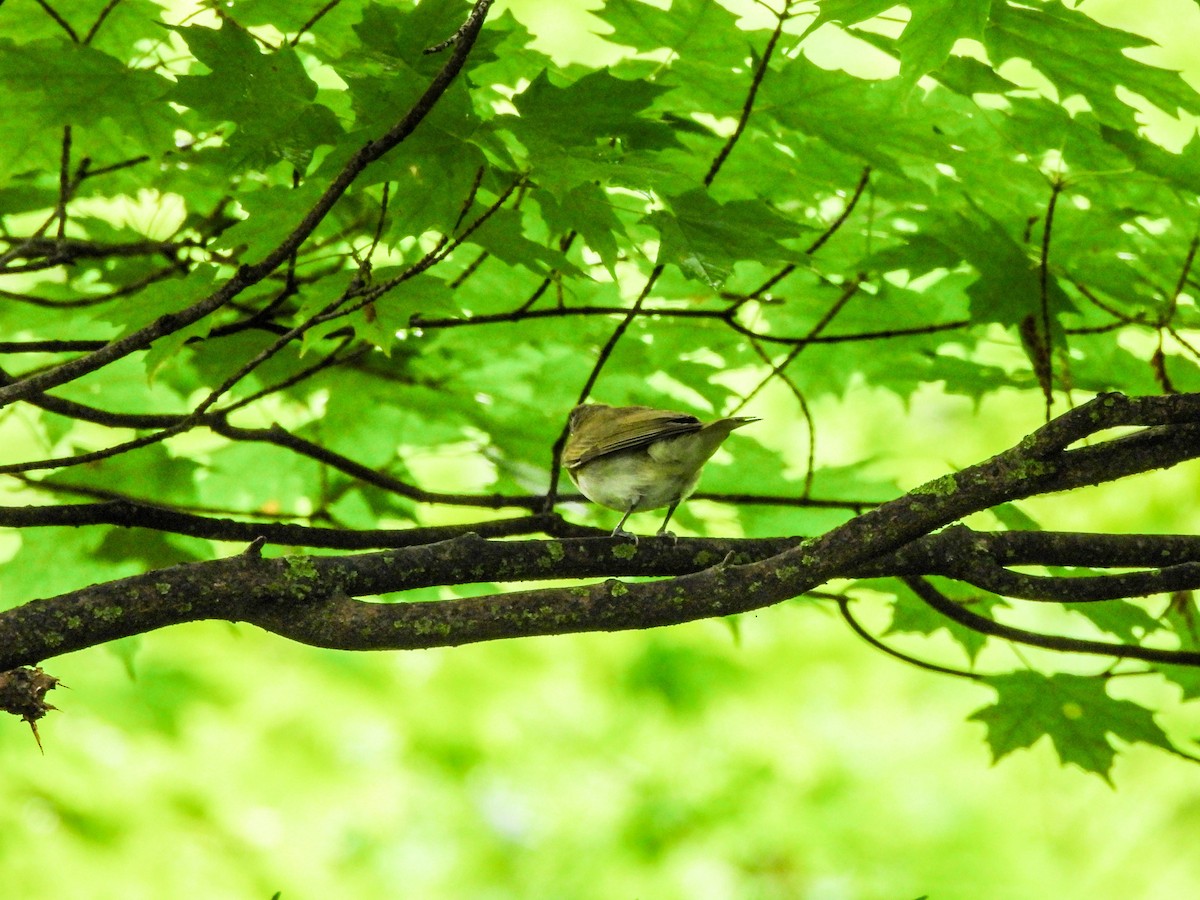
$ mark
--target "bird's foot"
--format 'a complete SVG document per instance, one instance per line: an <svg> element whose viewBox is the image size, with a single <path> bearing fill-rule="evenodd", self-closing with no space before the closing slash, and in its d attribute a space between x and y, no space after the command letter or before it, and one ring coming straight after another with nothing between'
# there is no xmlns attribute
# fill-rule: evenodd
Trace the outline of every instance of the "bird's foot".
<svg viewBox="0 0 1200 900"><path fill-rule="evenodd" d="M611 537L616 538L620 538L631 541L635 546L638 542L638 538L636 534L625 530L619 525L612 532Z"/></svg>
<svg viewBox="0 0 1200 900"><path fill-rule="evenodd" d="M678 538L676 534L663 528L656 533L656 537L667 539L674 545L678 542Z"/></svg>

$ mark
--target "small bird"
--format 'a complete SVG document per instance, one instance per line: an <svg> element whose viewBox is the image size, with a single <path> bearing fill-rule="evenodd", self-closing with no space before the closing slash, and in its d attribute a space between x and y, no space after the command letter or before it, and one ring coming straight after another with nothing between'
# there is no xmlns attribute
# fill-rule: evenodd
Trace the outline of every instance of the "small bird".
<svg viewBox="0 0 1200 900"><path fill-rule="evenodd" d="M572 481L589 500L624 513L611 535L638 539L622 528L632 512L668 507L666 518L656 534L673 536L666 528L677 506L695 491L704 464L734 429L759 420L752 417L728 417L705 423L689 414L640 406L615 407L602 404L584 404L571 410L563 462Z"/></svg>

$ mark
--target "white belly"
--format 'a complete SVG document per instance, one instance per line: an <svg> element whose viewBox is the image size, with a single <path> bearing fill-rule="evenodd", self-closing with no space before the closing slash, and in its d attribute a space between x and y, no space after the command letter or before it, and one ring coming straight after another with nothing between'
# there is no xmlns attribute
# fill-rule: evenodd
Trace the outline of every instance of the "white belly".
<svg viewBox="0 0 1200 900"><path fill-rule="evenodd" d="M682 501L694 491L699 479L699 469L689 454L672 452L675 441L659 441L646 450L610 454L596 459L569 474L582 493L592 501L621 512L650 510L665 507Z"/></svg>

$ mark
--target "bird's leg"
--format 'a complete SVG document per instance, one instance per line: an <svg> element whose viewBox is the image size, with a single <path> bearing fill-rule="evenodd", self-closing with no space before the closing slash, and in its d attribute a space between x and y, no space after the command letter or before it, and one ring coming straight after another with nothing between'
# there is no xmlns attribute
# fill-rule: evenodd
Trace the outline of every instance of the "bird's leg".
<svg viewBox="0 0 1200 900"><path fill-rule="evenodd" d="M657 532L657 536L668 538L673 542L677 541L677 536L673 533L667 530L667 526L674 512L679 504L678 500L677 502L670 505L663 523Z"/></svg>
<svg viewBox="0 0 1200 900"><path fill-rule="evenodd" d="M636 506L636 500L624 514L612 533L611 537L620 537L632 540L633 544L637 544L638 540L637 536L631 532L624 530L623 526L633 511L633 507Z"/></svg>

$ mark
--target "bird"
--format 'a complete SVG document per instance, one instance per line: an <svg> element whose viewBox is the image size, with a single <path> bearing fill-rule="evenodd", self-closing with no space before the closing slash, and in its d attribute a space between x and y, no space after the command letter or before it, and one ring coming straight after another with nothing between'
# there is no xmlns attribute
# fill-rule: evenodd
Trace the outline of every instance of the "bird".
<svg viewBox="0 0 1200 900"><path fill-rule="evenodd" d="M724 417L707 423L690 414L641 406L614 407L596 402L576 406L570 411L563 461L570 479L589 500L623 513L611 536L638 539L623 527L631 513L667 507L667 513L657 535L674 538L666 529L676 508L695 491L703 466L733 430L759 420L754 417Z"/></svg>

